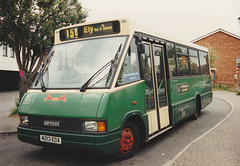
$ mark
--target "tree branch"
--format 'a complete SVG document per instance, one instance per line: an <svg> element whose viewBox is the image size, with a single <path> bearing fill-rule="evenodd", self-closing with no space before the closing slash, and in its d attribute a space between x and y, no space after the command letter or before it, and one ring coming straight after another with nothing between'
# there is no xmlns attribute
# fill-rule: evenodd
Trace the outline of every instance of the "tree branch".
<svg viewBox="0 0 240 166"><path fill-rule="evenodd" d="M42 63L43 59L43 57L45 56L41 55L37 64L30 77L31 82L33 82L33 80L35 77Z"/></svg>

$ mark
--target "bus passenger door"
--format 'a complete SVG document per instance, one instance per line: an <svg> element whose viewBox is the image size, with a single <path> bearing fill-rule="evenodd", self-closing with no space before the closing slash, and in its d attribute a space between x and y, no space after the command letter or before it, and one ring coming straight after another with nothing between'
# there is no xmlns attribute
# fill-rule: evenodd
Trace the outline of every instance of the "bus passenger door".
<svg viewBox="0 0 240 166"><path fill-rule="evenodd" d="M140 60L142 64L144 80L145 80L145 88L146 104L148 117L149 133L150 134L152 134L158 131L159 129L159 121L157 112L155 88L154 87L154 82L153 65L153 60L151 52L152 52L151 45L150 43L144 43L145 45L145 53L143 54L141 54L141 60Z"/></svg>
<svg viewBox="0 0 240 166"><path fill-rule="evenodd" d="M170 124L169 115L168 101L167 90L166 73L165 69L164 52L163 46L154 44L153 47L153 54L155 66L155 75L157 96L156 96L158 108L158 114L160 122L160 129L162 129L166 127Z"/></svg>
<svg viewBox="0 0 240 166"><path fill-rule="evenodd" d="M145 88L146 104L148 117L149 129L149 133L150 135L160 131L169 125L169 114L168 105L166 83L166 78L163 53L163 47L159 45L152 45L149 43L144 43L145 45L145 53L141 55L141 61L143 70L143 74L145 81Z"/></svg>
<svg viewBox="0 0 240 166"><path fill-rule="evenodd" d="M143 71L143 75L145 82L145 91L147 110L148 117L149 135L159 131L159 120L158 116L156 99L155 86L153 67L153 59L151 51L152 53L152 48L150 43L144 43L145 45L145 53L143 54L141 54L141 60Z"/></svg>

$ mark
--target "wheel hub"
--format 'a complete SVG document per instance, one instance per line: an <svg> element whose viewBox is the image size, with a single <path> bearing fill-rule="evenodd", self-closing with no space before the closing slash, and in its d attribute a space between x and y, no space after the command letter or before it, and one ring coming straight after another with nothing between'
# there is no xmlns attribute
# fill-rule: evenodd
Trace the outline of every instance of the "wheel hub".
<svg viewBox="0 0 240 166"><path fill-rule="evenodd" d="M131 151L132 148L134 144L134 134L132 130L128 128L124 128L126 129L122 130L121 134L120 145L120 152L125 153L129 153L127 152Z"/></svg>

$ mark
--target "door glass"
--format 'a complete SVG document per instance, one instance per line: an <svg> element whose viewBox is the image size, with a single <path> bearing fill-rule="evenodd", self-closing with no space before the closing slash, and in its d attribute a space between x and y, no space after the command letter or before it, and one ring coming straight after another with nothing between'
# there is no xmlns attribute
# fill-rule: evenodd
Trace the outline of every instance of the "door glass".
<svg viewBox="0 0 240 166"><path fill-rule="evenodd" d="M166 82L165 77L164 69L163 58L163 54L162 47L158 46L154 46L154 53L155 65L156 69L157 83L159 103L160 107L168 106L167 105L166 91L165 80Z"/></svg>
<svg viewBox="0 0 240 166"><path fill-rule="evenodd" d="M143 54L141 54L141 59L143 70L143 75L144 75L146 91L145 92L147 104L147 111L149 111L155 109L154 93L153 86L152 68L151 65L150 50L150 46L149 44L145 44L145 53Z"/></svg>

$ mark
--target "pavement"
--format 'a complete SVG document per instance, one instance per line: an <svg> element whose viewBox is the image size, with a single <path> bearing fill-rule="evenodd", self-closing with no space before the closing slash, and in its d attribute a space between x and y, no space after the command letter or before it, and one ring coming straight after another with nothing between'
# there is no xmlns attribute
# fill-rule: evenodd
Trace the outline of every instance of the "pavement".
<svg viewBox="0 0 240 166"><path fill-rule="evenodd" d="M170 161L164 165L167 166L206 166L240 166L240 124L239 126L240 120L240 96L238 96L234 93L230 92L224 92L218 91L214 93L214 97L223 99L228 103L231 108L231 112L221 121L215 126L204 134L195 140L190 143Z"/></svg>
<svg viewBox="0 0 240 166"><path fill-rule="evenodd" d="M0 134L3 133L15 132L17 131L17 127L19 123L19 117L17 116L13 117L9 117L10 112L11 114L11 109L14 108L15 104L15 98L18 98L19 94L19 92L17 91L13 91L9 92L0 92Z"/></svg>
<svg viewBox="0 0 240 166"><path fill-rule="evenodd" d="M225 117L225 118L212 128L196 139L190 143L184 148L172 159L163 166L228 166L240 166L240 124L240 96L238 96L234 93L230 92L214 91L214 98L219 98L227 102L232 111ZM19 121L19 117L8 117L10 111L4 110L1 102L8 100L13 100L14 96L18 96L17 92L13 92L12 96L6 96L6 94L1 92L0 95L0 133L13 133L17 132L17 128ZM15 105L10 104L9 106L10 108Z"/></svg>

